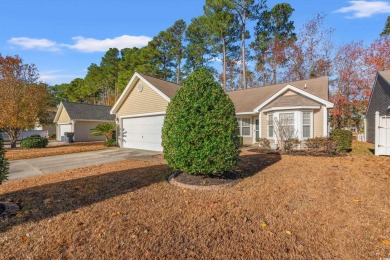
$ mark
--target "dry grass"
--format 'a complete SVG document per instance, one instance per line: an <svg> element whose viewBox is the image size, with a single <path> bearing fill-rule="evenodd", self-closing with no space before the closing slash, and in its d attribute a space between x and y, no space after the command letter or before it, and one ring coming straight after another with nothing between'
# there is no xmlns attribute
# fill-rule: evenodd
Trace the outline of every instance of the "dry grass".
<svg viewBox="0 0 390 260"><path fill-rule="evenodd" d="M132 160L112 163L6 183L0 186L0 200L9 200L19 202L23 209L17 216L0 224L0 259L7 259L318 259L377 259L390 256L390 246L386 244L390 237L390 158L353 157L331 158L267 155L247 151L242 157L241 167L252 174L232 188L213 191L195 191L177 188L168 184L164 179L171 173L166 165Z"/></svg>
<svg viewBox="0 0 390 260"><path fill-rule="evenodd" d="M65 154L82 152L98 150L106 149L102 142L86 142L84 143L80 143L66 144L58 146L49 146L45 148L23 149L24 148L6 149L6 159L10 160L28 159L42 157L57 155Z"/></svg>
<svg viewBox="0 0 390 260"><path fill-rule="evenodd" d="M358 156L363 156L374 157L375 151L374 144L369 143L365 142L361 142L359 141L353 140L352 147L351 155Z"/></svg>

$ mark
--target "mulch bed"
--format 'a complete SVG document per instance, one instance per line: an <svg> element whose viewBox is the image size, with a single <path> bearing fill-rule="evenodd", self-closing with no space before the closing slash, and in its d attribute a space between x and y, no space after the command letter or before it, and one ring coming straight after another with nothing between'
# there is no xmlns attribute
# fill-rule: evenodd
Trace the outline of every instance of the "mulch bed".
<svg viewBox="0 0 390 260"><path fill-rule="evenodd" d="M183 172L176 173L172 175L167 180L172 184L179 187L192 189L205 190L210 190L214 189L231 187L242 179L239 173L232 171L228 172L221 176L201 175L193 175Z"/></svg>

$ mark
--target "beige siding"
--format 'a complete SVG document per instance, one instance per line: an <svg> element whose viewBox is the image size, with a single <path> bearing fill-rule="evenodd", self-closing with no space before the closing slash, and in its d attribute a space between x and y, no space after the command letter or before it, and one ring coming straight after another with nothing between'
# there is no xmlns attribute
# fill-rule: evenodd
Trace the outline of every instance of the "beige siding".
<svg viewBox="0 0 390 260"><path fill-rule="evenodd" d="M314 110L313 113L314 114L313 119L314 130L313 137L320 137L324 136L323 128L324 118L324 109L322 105L320 110Z"/></svg>
<svg viewBox="0 0 390 260"><path fill-rule="evenodd" d="M293 91L289 90L283 94L283 96L296 95L297 95L297 93Z"/></svg>
<svg viewBox="0 0 390 260"><path fill-rule="evenodd" d="M94 137L89 136L90 130L96 127L97 123L98 124L102 122L96 122L80 121L76 121L74 126L74 130L75 134L74 139L76 142L89 141L101 141L105 140L105 137L104 136Z"/></svg>
<svg viewBox="0 0 390 260"><path fill-rule="evenodd" d="M70 123L71 121L71 120L66 110L64 109L66 108L63 108L60 114L59 119L58 118L57 124L66 123Z"/></svg>
<svg viewBox="0 0 390 260"><path fill-rule="evenodd" d="M151 113L162 112L166 110L168 103L163 97L151 88L145 83L143 83L143 89L140 93L136 87L132 90L118 111L117 116L118 117L132 115Z"/></svg>

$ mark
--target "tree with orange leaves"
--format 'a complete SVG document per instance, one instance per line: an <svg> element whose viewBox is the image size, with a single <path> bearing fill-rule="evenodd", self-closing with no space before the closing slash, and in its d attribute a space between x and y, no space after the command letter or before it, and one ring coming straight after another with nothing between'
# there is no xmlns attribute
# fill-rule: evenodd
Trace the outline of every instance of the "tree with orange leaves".
<svg viewBox="0 0 390 260"><path fill-rule="evenodd" d="M374 74L370 70L369 66L366 64L365 57L366 50L364 47L362 42L353 42L340 47L336 55L334 62L336 79L334 88L332 92L331 99L335 106L332 112L332 119L333 127L336 128L354 127L359 131L361 127L362 119L367 107L371 89Z"/></svg>
<svg viewBox="0 0 390 260"><path fill-rule="evenodd" d="M17 56L7 56L3 57L0 53L0 129L8 135L11 141L11 148L15 148L17 138L24 129L33 128L40 116L45 114L50 105L51 98L46 84L38 82L39 75L35 65L23 64L23 60Z"/></svg>

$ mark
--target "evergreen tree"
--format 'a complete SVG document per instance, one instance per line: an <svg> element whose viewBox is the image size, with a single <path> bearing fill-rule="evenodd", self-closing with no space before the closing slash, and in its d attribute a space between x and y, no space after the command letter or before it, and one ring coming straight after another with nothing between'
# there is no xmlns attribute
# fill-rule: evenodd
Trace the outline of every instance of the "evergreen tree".
<svg viewBox="0 0 390 260"><path fill-rule="evenodd" d="M211 73L206 68L200 68L187 77L183 84L171 101L168 106L162 132L162 143L164 150L164 154L169 166L176 170L183 171L189 174L199 174L220 175L231 168L237 163L239 152L238 126L235 115L235 109L233 104L229 97L214 79Z"/></svg>
<svg viewBox="0 0 390 260"><path fill-rule="evenodd" d="M390 16L388 16L386 22L385 27L381 33L380 36L386 36L390 34Z"/></svg>
<svg viewBox="0 0 390 260"><path fill-rule="evenodd" d="M283 66L287 60L286 53L286 49L290 47L296 40L296 35L294 32L294 22L289 20L294 10L288 3L276 4L271 10L263 11L259 19L255 28L255 40L251 45L256 54L256 67L262 71L263 85L270 83L274 84L277 83L277 70L279 66ZM266 66L268 66L272 73L271 82L267 82L264 80L271 77L266 76L267 70Z"/></svg>

